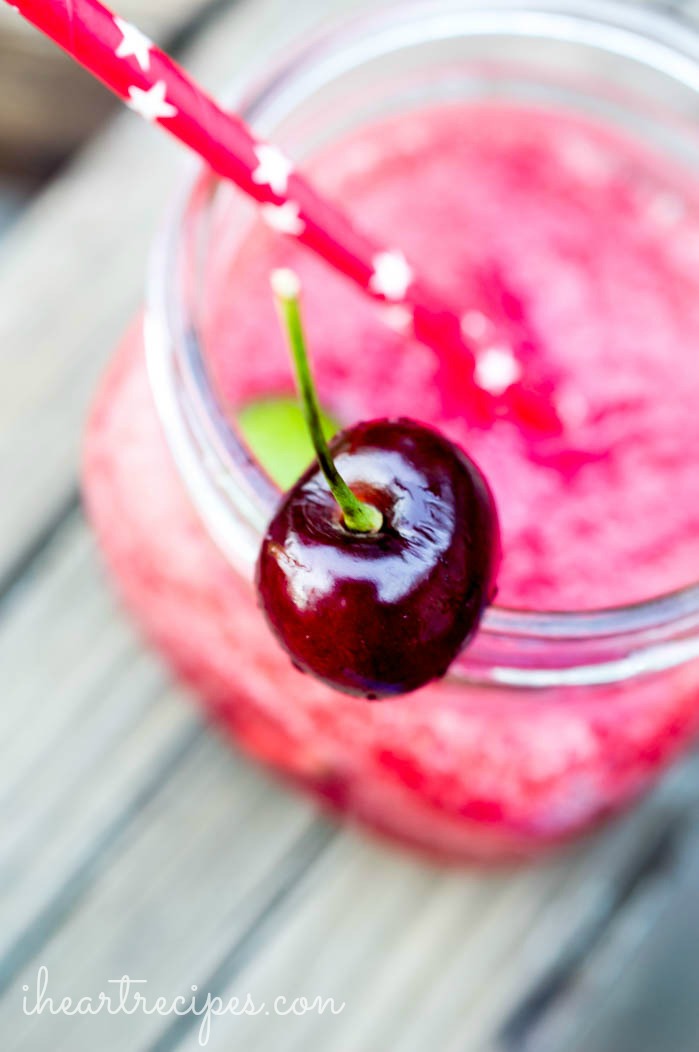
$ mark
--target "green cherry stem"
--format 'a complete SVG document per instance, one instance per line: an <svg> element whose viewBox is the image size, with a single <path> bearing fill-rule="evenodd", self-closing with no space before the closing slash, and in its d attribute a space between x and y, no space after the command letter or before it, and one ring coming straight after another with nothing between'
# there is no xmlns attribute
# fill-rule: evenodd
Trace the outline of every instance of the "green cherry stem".
<svg viewBox="0 0 699 1052"><path fill-rule="evenodd" d="M379 510L357 498L338 471L323 433L320 408L309 362L300 310L300 283L296 273L287 269L278 269L271 274L271 283L278 309L292 354L305 418L318 461L331 491L341 510L345 526L351 531L363 533L376 533L381 529L383 521Z"/></svg>

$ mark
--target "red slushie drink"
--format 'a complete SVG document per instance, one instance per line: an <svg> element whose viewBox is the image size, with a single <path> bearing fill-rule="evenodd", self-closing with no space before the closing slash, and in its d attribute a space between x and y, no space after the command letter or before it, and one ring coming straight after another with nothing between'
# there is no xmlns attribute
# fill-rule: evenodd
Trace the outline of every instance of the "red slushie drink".
<svg viewBox="0 0 699 1052"><path fill-rule="evenodd" d="M307 332L323 407L341 426L372 417L409 416L436 426L467 451L487 476L498 505L504 544L497 605L527 611L590 611L641 603L693 583L699 562L699 183L662 156L591 120L544 107L474 102L433 106L372 123L306 164L307 172L382 242L399 246L462 313L464 332L477 353L479 383L497 392L527 369L544 369L566 431L552 449L508 419L475 428L449 406L468 397L468 379L445 394L438 355L413 341L396 316L389 328L377 306L301 248L257 222L229 252L224 238L206 273L213 290L206 351L213 384L232 421L249 404L294 392L290 363L270 295L269 274L277 266L292 266L302 279ZM409 844L452 858L496 858L531 855L592 825L645 789L694 734L699 719L699 669L690 661L626 676L595 671L579 678L481 683L466 667L411 696L372 704L333 691L295 669L272 635L258 607L252 581L229 565L208 534L181 482L155 413L139 322L122 345L96 402L87 440L85 490L91 516L122 595L147 634L242 748L343 814Z"/></svg>

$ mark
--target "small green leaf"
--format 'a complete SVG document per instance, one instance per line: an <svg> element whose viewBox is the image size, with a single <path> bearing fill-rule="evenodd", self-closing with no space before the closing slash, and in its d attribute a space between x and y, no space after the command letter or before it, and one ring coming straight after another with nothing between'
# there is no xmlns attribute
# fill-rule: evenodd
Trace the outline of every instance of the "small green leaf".
<svg viewBox="0 0 699 1052"><path fill-rule="evenodd" d="M289 489L314 459L314 452L301 407L294 399L287 396L279 396L253 402L239 410L237 420L243 436L255 456L273 479L284 490ZM324 435L329 440L339 429L339 425L323 411L321 417Z"/></svg>

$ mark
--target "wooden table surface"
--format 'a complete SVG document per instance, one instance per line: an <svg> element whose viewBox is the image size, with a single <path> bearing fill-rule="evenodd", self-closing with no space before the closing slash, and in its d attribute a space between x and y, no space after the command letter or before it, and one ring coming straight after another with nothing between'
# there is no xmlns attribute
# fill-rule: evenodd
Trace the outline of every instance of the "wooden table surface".
<svg viewBox="0 0 699 1052"><path fill-rule="evenodd" d="M214 1019L208 1047L216 1052L426 1052L696 1052L699 1047L699 761L690 757L633 814L568 852L534 867L494 873L431 867L332 824L235 753L203 722L194 704L144 649L112 598L80 510L77 483L82 420L97 377L141 297L146 256L164 192L182 158L177 148L129 115L122 115L8 225L22 202L21 186L0 191L0 488L4 496L0 525L0 808L0 1049L4 1052L188 1052L200 1047L195 1016L24 1014L24 986L31 1004L40 966L46 966L53 998L96 996L122 975L147 980L148 997L190 995L192 989L271 1004L275 996L333 997L343 1012L292 1017L269 1014ZM187 62L215 90L264 54L349 0L305 0L291 8L282 0L241 0L236 4L214 3L185 48Z"/></svg>

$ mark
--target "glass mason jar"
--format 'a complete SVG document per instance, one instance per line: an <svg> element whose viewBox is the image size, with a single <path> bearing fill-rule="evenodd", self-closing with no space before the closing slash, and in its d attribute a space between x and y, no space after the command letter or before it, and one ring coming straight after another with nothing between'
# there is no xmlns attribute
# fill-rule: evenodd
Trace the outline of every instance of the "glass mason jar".
<svg viewBox="0 0 699 1052"><path fill-rule="evenodd" d="M252 588L255 555L280 494L250 453L209 377L208 354L218 326L237 322L226 314L225 269L255 220L255 210L238 191L204 172L183 188L154 247L145 315L124 343L111 368L91 419L86 452L86 497L101 543L123 594L147 633L243 748L335 810L384 834L445 857L486 860L531 856L590 827L647 789L694 735L699 721L699 585L617 609L556 613L494 608L444 681L396 702L371 704L336 694L293 669L265 626ZM444 0L438 4L405 4L347 22L319 38L264 75L236 106L257 130L301 161L371 119L441 100L492 98L526 100L593 115L699 170L699 47L692 33L656 12L593 0L524 3L517 0Z"/></svg>

